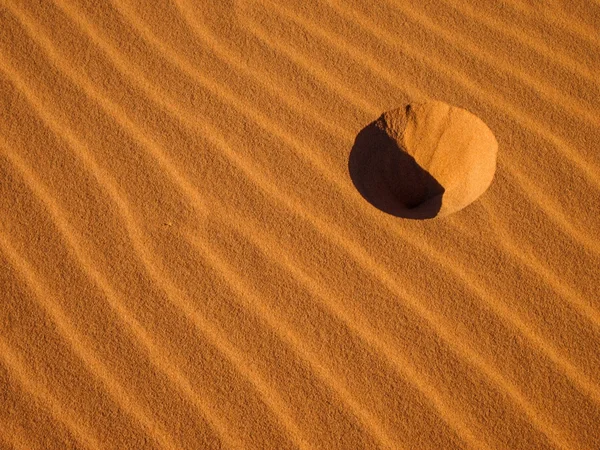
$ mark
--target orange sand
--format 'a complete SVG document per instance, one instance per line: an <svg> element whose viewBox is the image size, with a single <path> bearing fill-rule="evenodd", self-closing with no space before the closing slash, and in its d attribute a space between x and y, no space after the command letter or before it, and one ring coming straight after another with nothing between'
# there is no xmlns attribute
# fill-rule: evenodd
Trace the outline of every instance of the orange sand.
<svg viewBox="0 0 600 450"><path fill-rule="evenodd" d="M478 2L474 0L402 1L331 0L281 1L1 0L0 17L0 448L26 449L364 449L598 449L600 445L600 152L600 5L599 0ZM359 132L388 110L433 98L472 112L490 127L498 143L498 165L492 184L476 201L453 215L413 221L388 214L365 199L352 181L348 159Z"/></svg>

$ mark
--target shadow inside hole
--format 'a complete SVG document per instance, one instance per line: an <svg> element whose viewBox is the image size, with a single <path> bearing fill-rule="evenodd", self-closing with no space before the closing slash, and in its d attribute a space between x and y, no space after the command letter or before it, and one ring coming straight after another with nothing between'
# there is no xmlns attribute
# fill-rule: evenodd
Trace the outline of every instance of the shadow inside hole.
<svg viewBox="0 0 600 450"><path fill-rule="evenodd" d="M426 219L436 217L441 208L444 189L434 177L417 163L414 158L400 149L395 141L383 130L377 126L377 122L373 122L363 129L357 136L349 157L349 173L353 183L362 196L375 207L387 213L398 217L414 219Z"/></svg>

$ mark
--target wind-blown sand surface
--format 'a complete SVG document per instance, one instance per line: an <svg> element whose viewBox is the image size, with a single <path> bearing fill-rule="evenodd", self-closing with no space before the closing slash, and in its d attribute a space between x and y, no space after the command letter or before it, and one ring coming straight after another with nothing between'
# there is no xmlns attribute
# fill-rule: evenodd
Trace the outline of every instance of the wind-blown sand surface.
<svg viewBox="0 0 600 450"><path fill-rule="evenodd" d="M0 15L0 447L23 449L171 449L362 449L490 449L600 449L600 152L600 3L596 0L551 2L448 0L422 2L343 0L271 1L1 0ZM476 201L456 214L429 220L408 220L383 212L360 195L349 173L349 157L358 133L385 112L426 98L440 100L472 112L490 127L498 143L498 166L491 187Z"/></svg>

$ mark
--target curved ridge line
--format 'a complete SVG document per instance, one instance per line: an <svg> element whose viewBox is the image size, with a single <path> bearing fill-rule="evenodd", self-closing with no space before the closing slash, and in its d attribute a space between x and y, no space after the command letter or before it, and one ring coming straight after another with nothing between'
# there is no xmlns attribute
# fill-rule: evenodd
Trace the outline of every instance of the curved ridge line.
<svg viewBox="0 0 600 450"><path fill-rule="evenodd" d="M578 75L590 82L596 85L597 79L593 75L588 67L579 63L566 54L560 53L548 46L544 41L532 36L517 32L501 20L492 18L480 13L468 3L462 2L460 6L449 0L442 0L447 6L454 9L462 15L466 16L483 24L489 28L494 29L498 32L511 36L525 45L533 49L539 54L546 57L552 61L560 63L565 68L571 71L574 75Z"/></svg>
<svg viewBox="0 0 600 450"><path fill-rule="evenodd" d="M395 3L390 0L384 0L404 16L435 33L448 43L460 51L465 49L479 60L493 68L498 68L510 77L519 79L542 97L546 97L547 101L551 103L557 103L567 110L570 110L572 115L575 113L580 116L579 120L585 121L589 126L597 126L598 120L598 113L580 105L569 96L563 94L553 86L546 83L541 78L537 79L530 75L524 70L515 65L509 67L491 52L474 44L468 39L457 33L452 34L424 14L415 11L401 3Z"/></svg>
<svg viewBox="0 0 600 450"><path fill-rule="evenodd" d="M54 299L55 295L48 292L47 288L42 287L48 284L40 281L40 277L25 259L10 243L0 230L0 247L11 260L13 267L19 271L30 289L38 299L39 303L56 326L60 334L69 344L91 373L101 381L108 393L122 409L139 423L157 443L165 448L176 448L174 441L157 423L150 419L147 413L126 391L113 377L105 366L93 353L86 341L71 323L62 309ZM19 162L11 159L15 168L25 177ZM37 190L37 187L30 186L32 190Z"/></svg>
<svg viewBox="0 0 600 450"><path fill-rule="evenodd" d="M482 207L493 220L489 222L498 236L497 240L499 244L506 248L507 253L512 254L544 279L547 284L551 285L554 290L567 300L568 303L575 307L579 314L586 318L599 332L600 330L600 313L584 300L584 298L571 287L557 281L558 276L550 269L545 266L536 256L519 246L513 239L509 231L497 220L499 216L488 203L482 201Z"/></svg>
<svg viewBox="0 0 600 450"><path fill-rule="evenodd" d="M123 12L123 10L124 6L120 5L115 5L120 12L131 22L132 20L132 14L126 10L125 11L127 12ZM197 78L190 67L185 63L184 62L186 69L187 67L186 73L187 73L195 78ZM150 39L151 43L158 43L161 42L155 39ZM191 125L185 119L183 124L189 127ZM135 29L140 30L141 26L140 26L136 24L134 25L133 25ZM263 127L268 127L268 125L265 125L265 121L263 119L262 124ZM147 33L143 34L143 38L148 38ZM170 51L169 51L168 52L169 57L171 53ZM260 114L257 110L255 114ZM162 47L161 43L157 45L159 45ZM180 59L176 61L180 62ZM210 209L214 208L214 206ZM281 133L278 134L281 135ZM460 431L459 434L461 434ZM143 27L142 30L144 29ZM198 127L193 127L196 128ZM435 399L434 402L435 404Z"/></svg>
<svg viewBox="0 0 600 450"><path fill-rule="evenodd" d="M131 24L139 31L140 27L136 17L131 18L131 14L127 14L127 11L125 11L125 18L128 18L130 21L137 22L137 27L135 22ZM173 52L168 51L170 50L165 50L165 46L158 40L158 47L163 53L167 52L167 56L171 57ZM146 28L142 27L142 31L147 30L142 35L144 38L148 38L148 36L152 37L152 33L148 31ZM115 5L119 11L120 10L123 14L123 6ZM184 63L182 71L183 70L187 69L187 65ZM149 43L157 42L157 39L152 39ZM177 63L181 64L180 58L177 58L176 61ZM555 356L559 354L556 351L551 353ZM588 382L584 385L589 389L590 386ZM498 314L497 308L494 308L494 311ZM585 379L580 377L576 377L576 379ZM504 309L505 312L509 312L508 310ZM506 315L504 315L505 321L506 319ZM567 366L569 365L567 362Z"/></svg>
<svg viewBox="0 0 600 450"><path fill-rule="evenodd" d="M0 444L3 442L14 450L36 450L40 448L36 441L35 446L29 439L25 437L25 432L20 426L13 423L9 425L6 420L0 418L0 430L4 430L4 432L0 432ZM10 430L7 434L6 430Z"/></svg>
<svg viewBox="0 0 600 450"><path fill-rule="evenodd" d="M394 447L389 447L392 448Z"/></svg>
<svg viewBox="0 0 600 450"><path fill-rule="evenodd" d="M191 20L191 14L188 10L187 0L174 0L181 12L184 19L198 38L205 39L209 44L217 46L219 52L219 56L224 62L229 62L234 58L232 53L223 51L217 39L212 35L208 29ZM568 226L569 235L579 235L583 242L588 240L580 234L578 230L571 225L561 213L559 223ZM290 102L288 95L283 95L281 90L277 89L276 94L298 113L302 113L306 111L295 108L295 102ZM598 313L586 304L582 302L581 306L585 313L590 316L591 320L596 321L595 317ZM236 68L250 74L255 77L255 73L245 65L236 61ZM350 133L344 132L343 135L336 136L346 140L352 139ZM262 83L267 89L273 85L266 83ZM318 114L311 109L311 113ZM296 97L292 97L296 101ZM550 215L555 220L554 216ZM529 265L529 262L525 262Z"/></svg>
<svg viewBox="0 0 600 450"><path fill-rule="evenodd" d="M299 66L303 66L306 72L310 73L313 77L317 78L324 84L334 93L336 93L361 110L366 112L371 116L377 117L381 112L369 102L362 100L358 100L360 95L340 84L338 80L325 72L324 70L315 68L313 64L309 60L299 53L295 52L293 48L280 41L270 38L268 34L259 27L254 24L250 24L247 19L245 23L251 34L260 41L275 51L285 55L289 59Z"/></svg>
<svg viewBox="0 0 600 450"><path fill-rule="evenodd" d="M225 353L239 372L247 376L262 397L266 404L270 407L281 423L295 442L301 448L309 448L308 439L305 438L293 419L291 419L292 415L278 394L265 387L267 384L260 376L257 372L253 371L246 363L242 363L243 359L239 353L233 350L233 347L229 346L227 351L220 347L219 350ZM103 98L92 91L86 92L95 99ZM217 340L224 345L226 339L221 335ZM193 199L200 198L199 192L195 191L195 195ZM171 290L172 293L178 291L174 286ZM202 328L208 328L207 324L203 322ZM108 100L104 99L104 103L112 103ZM221 334L212 329L215 335ZM183 306L189 302L182 301ZM199 326L195 317L194 323ZM192 186L185 179L186 184ZM191 314L190 309L186 313ZM131 126L135 127L132 121ZM59 69L63 70L60 65Z"/></svg>
<svg viewBox="0 0 600 450"><path fill-rule="evenodd" d="M549 197L541 191L524 175L515 167L509 166L505 169L510 173L519 178L521 184L526 184L529 189L524 190L523 193L535 201L539 199L538 206L544 210L548 217L568 231L572 236L576 240L583 246L600 255L600 245L595 242L588 239L576 228L565 217L556 203ZM359 61L390 83L397 85L397 81L374 60L348 48L348 44L344 42L343 50L350 53L355 60ZM335 47L342 48L341 43L337 42L337 39L326 32L305 21L296 17L296 21L311 31L319 34L324 38L332 43ZM415 87L406 85L402 86L398 85L400 87L411 92L417 97L425 97L424 93ZM297 64L308 64L310 63L301 61ZM269 46L272 42L264 42ZM548 213L548 209L555 214ZM277 10L280 7L272 7ZM308 65L304 67L308 70ZM327 80L321 80L325 83Z"/></svg>
<svg viewBox="0 0 600 450"><path fill-rule="evenodd" d="M242 71L247 77L251 77L253 81L259 84L263 88L279 98L289 108L301 114L308 116L312 119L317 122L325 129L334 136L341 139L348 137L349 133L342 127L325 119L317 112L313 109L311 104L305 101L305 100L282 89L278 86L265 80L268 76L268 72L261 72L245 64L240 60L238 56L219 41L213 34L208 27L200 23L193 21L188 0L173 0L181 16L193 33L196 38L208 45L215 55L223 62L234 66L238 70Z"/></svg>
<svg viewBox="0 0 600 450"><path fill-rule="evenodd" d="M63 424L71 433L74 439L80 443L84 448L100 450L102 447L99 440L81 425L78 420L74 418L61 405L46 387L36 381L32 373L24 366L15 352L14 353L1 335L0 338L0 359L3 364L31 396L38 399L47 408L50 413L58 422ZM4 244L5 240L4 234L0 231L0 242Z"/></svg>
<svg viewBox="0 0 600 450"><path fill-rule="evenodd" d="M256 180L260 187L301 218L313 223L318 230L336 245L344 250L369 272L373 274L388 290L404 300L409 307L430 324L439 336L458 354L483 373L510 396L529 418L536 427L560 448L570 448L560 433L555 430L551 424L540 416L521 393L518 388L504 378L499 372L474 350L464 344L469 341L453 334L451 326L446 325L442 317L424 307L418 302L412 300L409 294L393 281L393 277L361 248L355 248L355 244L347 242L342 234L327 222L322 221L291 201L261 177L259 173L256 173Z"/></svg>
<svg viewBox="0 0 600 450"><path fill-rule="evenodd" d="M571 220L567 217L553 197L547 195L538 189L532 181L520 171L510 166L504 166L505 174L511 177L521 186L527 188L520 191L531 199L546 216L549 219L553 222L563 231L585 248L599 256L600 256L600 243L595 240L590 240L590 237L581 232L579 228L573 225ZM530 194L534 192L535 196Z"/></svg>
<svg viewBox="0 0 600 450"><path fill-rule="evenodd" d="M526 183L529 189L523 190L523 193L534 201L540 208L546 212L547 216L568 230L573 230L572 236L583 246L600 255L600 244L585 238L566 218L554 201L544 193L515 167L509 166L505 169L522 180L522 184ZM368 57L369 64L362 60L364 65L368 67L375 73L391 83L397 85L397 81L383 69L380 69L375 61ZM425 98L424 93L412 86L406 85L402 86L398 85L402 89L410 91L417 98ZM307 70L312 69L315 64L297 59L296 64L301 65ZM312 30L325 35L327 40L333 40L335 39L322 30L317 30L311 25ZM265 44L275 49L276 44L272 41L262 40ZM353 58L364 59L364 55L352 52ZM348 44L344 42L344 51L349 52ZM261 32L249 27L252 33ZM321 81L325 84L329 84L327 80L322 78ZM340 43L334 42L335 47L340 47ZM380 70L374 70L376 65ZM552 213L546 211L550 209ZM339 81L340 85L344 82ZM591 180L596 183L594 179Z"/></svg>
<svg viewBox="0 0 600 450"><path fill-rule="evenodd" d="M529 404L528 403L516 388L514 389L508 389L509 392L518 392L520 398L517 402L523 407L524 404L528 405ZM235 156L232 154L230 155L239 162L236 164L245 171L249 170L244 164L238 157L236 154ZM537 412L536 414L529 406L525 407L525 411L529 413L530 418L533 416L537 416ZM256 181L260 180L259 179L257 175L258 175L256 172L254 176L250 175L250 178L255 180ZM542 426L542 430L545 426L546 427L551 429L551 427L545 424L543 425ZM558 445L560 445L564 447L568 447L568 445L564 444L564 440L563 443ZM264 188L265 187L261 185L263 188L263 190L267 190L267 192L269 192L269 188ZM535 422L540 423L539 419L537 419L533 421ZM556 433L554 433L554 437L556 437L559 435ZM560 438L558 441L554 440L556 441L554 442L560 442ZM275 197L280 197L277 195L275 195ZM299 213L303 216L305 214ZM274 194L272 191L269 193ZM306 215L310 215L307 212ZM498 378L499 377L494 378L497 380ZM249 173L253 173L251 172L246 172Z"/></svg>
<svg viewBox="0 0 600 450"><path fill-rule="evenodd" d="M279 252L276 258L271 258L274 248L282 248L276 241L260 231L260 226L252 221L237 215L235 221L225 221L224 218L231 217L224 208L215 206L216 211L223 226L233 227L267 258L289 273L300 284L304 286L314 297L318 298L329 314L360 338L365 344L383 357L394 369L403 378L415 387L417 391L431 402L439 417L466 443L475 449L488 449L493 448L479 438L474 433L465 423L464 418L456 417L457 413L448 406L434 386L421 376L411 362L394 350L385 342L387 337L382 337L382 333L371 330L367 327L358 324L346 314L337 295L316 281L293 262L286 252ZM328 299L337 299L332 301Z"/></svg>
<svg viewBox="0 0 600 450"><path fill-rule="evenodd" d="M213 327L211 326L194 311L186 306L189 302L180 298L178 303L173 303L185 313L188 319L192 321L197 328L202 330L203 334L212 333L213 337L207 339L226 356L237 370L246 377L254 386L267 406L269 406L283 427L287 430L288 434L300 448L310 448L308 441L295 423L289 410L278 394L267 388L267 384L258 373L251 369L245 362L242 365L243 357L226 342L226 338ZM168 282L165 284L161 284L161 288L169 295L182 295L172 283ZM159 276L160 270L156 269L152 272L154 277Z"/></svg>
<svg viewBox="0 0 600 450"><path fill-rule="evenodd" d="M175 295L179 294L177 289L171 284L159 283L162 289L168 294ZM192 314L188 306L188 302L182 301L183 302L178 302L179 308L183 310L187 317L190 319L189 315ZM80 19L84 16L73 13L73 11L68 11L67 14L76 22L75 18ZM159 270L153 269L153 278L157 277L161 277ZM90 25L85 27L88 34L96 28ZM193 323L197 325L198 321L197 315L194 311L194 316ZM106 51L107 46L100 46ZM293 436L299 432L289 433ZM96 35L94 39L99 39ZM207 326L204 322L203 327ZM266 400L269 401L268 397L267 395ZM303 446L301 442L299 446ZM393 449L393 447L388 447ZM379 432L375 432L376 434Z"/></svg>
<svg viewBox="0 0 600 450"><path fill-rule="evenodd" d="M470 79L457 76L456 71L444 64L437 61L407 45L403 44L388 33L371 24L369 20L356 16L362 16L354 11L353 18L346 9L339 5L338 0L323 0L341 16L356 23L366 31L385 43L389 46L402 48L404 52L438 70L453 79L459 84L463 85L471 91L480 93L482 101L502 105L523 127L540 136L550 143L572 163L580 170L585 173L588 179L600 189L600 173L597 168L581 157L577 151L561 138L557 136L526 114L518 111L508 103L504 99L500 94L490 93ZM375 62L364 66L381 76L387 71L379 66L379 63ZM386 79L392 79L395 86L403 88L389 73ZM321 35L330 35L329 40L333 39L328 32L320 30ZM350 53L356 58L357 51L355 50ZM304 21L314 29L318 28L308 22ZM346 53L350 51L346 42ZM275 9L282 10L281 5ZM565 154L565 150L569 150L569 154ZM371 61L376 61L371 58L366 58Z"/></svg>
<svg viewBox="0 0 600 450"><path fill-rule="evenodd" d="M85 27L88 28L90 27ZM392 446L392 448L393 448L393 447Z"/></svg>
<svg viewBox="0 0 600 450"><path fill-rule="evenodd" d="M124 4L111 0L115 8L143 39L158 50L164 59L173 65L184 74L196 81L216 96L222 99L247 117L255 122L266 131L283 140L292 147L297 148L294 138L271 119L251 104L240 100L232 90L202 75L189 63L168 46L154 36L150 29L137 18ZM186 111L162 92L160 88L154 89L148 89L142 85L149 98L174 117L178 119L185 127L208 134L215 130L211 125L205 124L200 125L191 118L191 114ZM146 79L143 75L133 67L125 62L121 56L105 42L99 41L97 43L109 56L117 68L126 76L132 79ZM89 33L91 25L86 21L86 27L81 29ZM371 106L370 111L375 111L375 107ZM100 40L96 32L94 38ZM349 137L348 133L344 132L344 137Z"/></svg>
<svg viewBox="0 0 600 450"><path fill-rule="evenodd" d="M580 294L570 287L559 282L554 290L560 295L584 317L592 323L595 327L600 327L600 317L599 313L594 307L584 300ZM558 227L561 231L578 241L590 240L588 236L584 236L579 230L571 226L567 218L556 207L555 214L549 214L542 209L550 220L558 225ZM549 274L554 274L551 270L546 268L542 268L542 263L538 260L533 261L523 256L522 249L518 250L517 244L507 244L505 240L498 240L498 243L506 248L506 254L513 258L516 257L522 260L522 262L536 272L543 271ZM518 184L525 185L528 191L530 183L529 180L522 178L514 172L504 171L505 175L512 176ZM591 244L583 247L593 251L593 253L600 253L597 245ZM453 225L462 231L466 231L466 228ZM490 208L483 202L484 209ZM553 203L550 199L548 203ZM507 233L506 228L503 232Z"/></svg>
<svg viewBox="0 0 600 450"><path fill-rule="evenodd" d="M408 292L401 288L380 264L369 256L364 249L342 240L342 233L333 229L329 230L326 222L319 222L315 221L320 228L327 230L327 234L334 243L342 248L362 266L370 268L370 272L391 292L403 299L405 304L427 321L440 337L459 355L484 374L502 390L507 393L529 418L532 424L559 447L564 448L570 448L566 440L562 437L560 432L556 431L547 419L542 417L513 383L505 378L496 368L468 344L468 340L454 333L451 325L446 324L442 316L428 309L413 299Z"/></svg>
<svg viewBox="0 0 600 450"><path fill-rule="evenodd" d="M284 319L277 317L268 306L264 306L259 297L234 269L205 241L200 242L190 234L185 234L186 240L206 261L212 267L218 272L221 277L237 294L238 302L243 303L245 308L253 311L255 315L268 324L277 334L281 340L287 343L289 347L294 348L311 369L316 376L321 379L324 384L329 385L338 396L348 407L352 414L384 448L392 450L398 448L399 444L388 437L379 421L371 415L331 373L319 360L318 355L314 355L310 350L305 350L305 346L302 341Z"/></svg>
<svg viewBox="0 0 600 450"><path fill-rule="evenodd" d="M515 387L474 351L469 348L466 352L461 348L463 340L459 337L447 338L452 335L451 327L438 324L435 319L435 314L427 310L425 314L422 313L422 306L417 303L410 302L409 306L428 322L440 337L447 342L454 351L484 373L502 389L506 391L537 427L561 448L570 448L563 439L545 419L540 418L538 414L516 387ZM263 178L261 174L246 166L240 158L231 151L229 156L234 159L237 166L264 191L270 195L301 218L313 223L317 230L339 247L344 249L349 255L354 256L367 272L371 272L389 290L399 296L406 299L407 294L393 282L392 277L382 268L377 265L368 255L364 258L359 258L355 256L356 251L351 244L344 241L341 237L344 234L332 229L328 223L322 221L285 197L268 181ZM374 266L380 270L368 269ZM382 279L380 272L384 274Z"/></svg>
<svg viewBox="0 0 600 450"><path fill-rule="evenodd" d="M549 217L553 219L559 219L560 224L566 227L571 234L575 235L576 239L580 241L584 246L588 247L591 245L594 252L600 252L600 250L593 245L589 240L585 239L577 229L573 227L569 221L564 218L564 216L556 206L555 202L550 202L552 209L559 212L558 217L552 214L548 214ZM536 191L537 195L543 197L539 199L544 201L540 202L545 204L549 202L548 197L543 195ZM527 184L534 188L534 186L530 183ZM530 196L529 191L525 192ZM523 174L518 174L521 176Z"/></svg>
<svg viewBox="0 0 600 450"><path fill-rule="evenodd" d="M263 395L268 396L272 396L272 395L276 396L276 394L269 392L265 393L263 389L259 386L257 389ZM300 448L309 448L305 443L299 442L297 442ZM272 406L272 401L267 401L266 403L270 406ZM253 381L255 381L252 376L247 377L249 378ZM224 352L222 353L227 353L227 351L223 351L224 350L220 348L219 349ZM275 414L278 415L278 411L275 411ZM234 366L239 369L234 362ZM242 448L240 447L231 447L234 448ZM281 405L284 402L280 402ZM240 360L239 356L237 359ZM240 355L236 355L236 357L238 356ZM214 346L214 341L213 344Z"/></svg>
<svg viewBox="0 0 600 450"><path fill-rule="evenodd" d="M117 105L98 96L93 95L94 90L93 84L78 74L65 64L56 62L62 60L49 39L35 27L30 17L15 5L10 4L6 6L26 30L27 34L43 48L53 63L57 65L61 71L72 74L71 78L77 80L76 84L87 94L97 100L114 120L133 136L135 140L143 144L142 147L173 180L175 185L193 201L192 205L199 215L203 212L201 199L193 185L189 183L163 149L137 129L122 108Z"/></svg>
<svg viewBox="0 0 600 450"><path fill-rule="evenodd" d="M587 24L581 23L573 23L573 21L567 21L561 16L564 12L561 8L556 15L557 9L552 7L554 14L548 14L545 8L535 8L535 14L541 15L546 22L553 25L558 25L565 31L579 35L579 37L589 44L600 46L600 40L598 37L598 31L590 28ZM520 1L509 0L504 3L511 5L513 8L526 15L531 17L531 11Z"/></svg>
<svg viewBox="0 0 600 450"><path fill-rule="evenodd" d="M50 116L12 69L8 67L6 60L2 58L3 62L0 69L5 72L19 91L23 94L49 128L72 147L85 169L91 172L98 182L100 187L107 190L117 204L120 211L124 206L123 201L115 185L107 180L108 175L96 164L94 159L85 148L69 131ZM240 448L239 443L234 439L228 436L227 428L217 419L215 414L195 393L188 380L178 371L172 370L173 365L163 363L165 352L158 350L143 328L131 317L128 325L132 328L139 340L144 343L149 353L150 358L182 391L186 396L201 412L214 429L215 433L228 445L232 448ZM99 273L93 272L93 279L98 282L103 291L112 298L117 298L112 289ZM135 234L138 230L132 231L128 226L127 230L132 241L137 241ZM144 253L137 248L137 255L145 265ZM131 220L132 216L126 206L127 219ZM122 316L125 309L119 308L118 310ZM131 225L128 221L126 225Z"/></svg>
<svg viewBox="0 0 600 450"><path fill-rule="evenodd" d="M241 167L245 164L244 163L241 159L240 160L238 155L236 155L231 151L227 148L228 149L224 149L225 153L230 155L232 161L237 161L237 163L236 163L242 170L247 171L247 167ZM223 145L227 146L227 143L223 144L222 138L214 141L219 143L219 146ZM256 176L259 174L255 174L255 180L255 181L259 179ZM182 120L184 120L183 117ZM207 127L207 125L204 126ZM253 178L252 175L251 178Z"/></svg>
<svg viewBox="0 0 600 450"><path fill-rule="evenodd" d="M479 287L479 282L473 280L472 283L467 283L470 290L477 287L476 291L482 298L486 299L488 304L494 312L498 316L514 326L516 325L518 330L533 343L554 362L563 369L563 372L577 385L584 390L587 394L592 396L596 401L600 403L600 390L582 373L556 350L552 346L542 345L544 340L539 337L536 332L531 331L519 317L510 311L510 309L492 299L483 289ZM464 268L461 272L463 280L467 272ZM439 260L440 255L431 254L429 255ZM451 263L445 264L441 263L443 267L452 267ZM589 240L584 240L586 247L589 246ZM328 174L330 178L335 178L334 174ZM280 8L273 5L273 9L277 10ZM585 314L585 310L579 310Z"/></svg>
<svg viewBox="0 0 600 450"><path fill-rule="evenodd" d="M164 59L178 68L217 96L224 98L234 106L239 107L240 102L233 91L226 87L205 76L197 70L176 52L156 37L149 27L138 18L134 14L125 4L114 0L110 0L113 6L142 38L152 46L156 48L164 55ZM368 111L374 114L376 113L375 108L367 102L361 99L360 96L354 96L350 90L338 86L338 90L342 89L349 98L351 102L362 110Z"/></svg>

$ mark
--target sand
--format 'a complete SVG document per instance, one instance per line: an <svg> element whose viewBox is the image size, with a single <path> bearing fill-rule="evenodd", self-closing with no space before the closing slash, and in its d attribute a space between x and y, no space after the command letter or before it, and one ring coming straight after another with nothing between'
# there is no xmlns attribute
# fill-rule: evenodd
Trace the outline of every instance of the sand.
<svg viewBox="0 0 600 450"><path fill-rule="evenodd" d="M482 195L492 182L496 168L498 144L492 132L478 117L463 109L438 101L428 101L421 103L411 103L387 112L359 132L349 157L349 171L356 188L367 201L383 211L403 218L424 219L447 216L463 209Z"/></svg>
<svg viewBox="0 0 600 450"><path fill-rule="evenodd" d="M567 2L443 0L432 2L310 0L306 1L234 0L221 2L114 0L1 0L0 17L0 448L26 449L376 449L598 449L600 444L600 244L598 240L600 192L600 3L596 0ZM365 196L356 173L378 174L381 167L355 157L357 144L372 149L378 138L370 127L384 112L436 100L470 112L488 127L497 143L497 164L491 185L475 163L467 165L476 176L477 195L442 216L405 217L388 204L404 194ZM444 157L422 195L429 197L448 180L464 180L464 167ZM467 131L454 135L459 145L467 143Z"/></svg>

